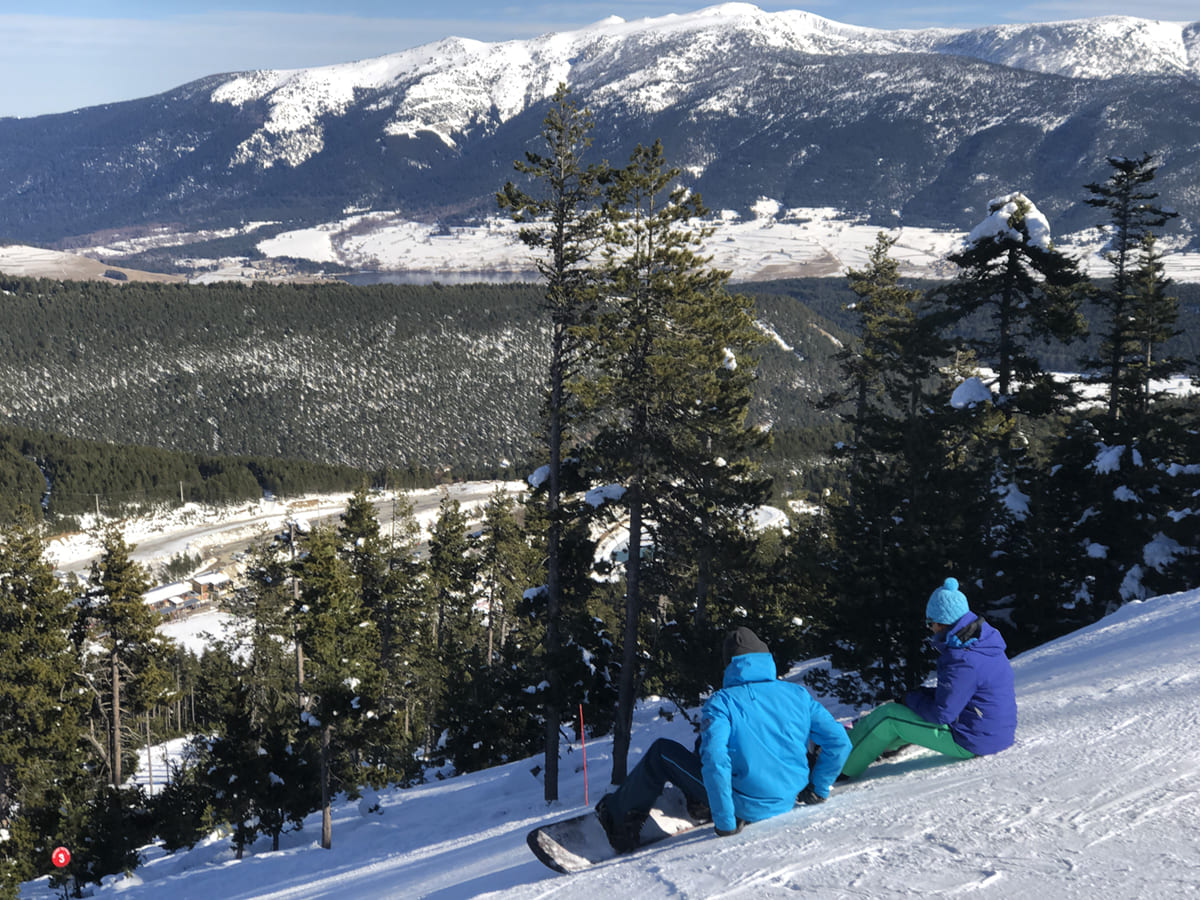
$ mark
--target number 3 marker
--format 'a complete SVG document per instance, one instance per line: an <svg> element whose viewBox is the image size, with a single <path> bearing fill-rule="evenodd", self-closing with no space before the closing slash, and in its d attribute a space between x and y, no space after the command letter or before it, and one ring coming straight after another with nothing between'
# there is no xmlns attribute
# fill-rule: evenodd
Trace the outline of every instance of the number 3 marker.
<svg viewBox="0 0 1200 900"><path fill-rule="evenodd" d="M67 848L60 846L53 851L52 856L52 861L55 866L59 868L63 868L69 864L71 859L71 854Z"/></svg>

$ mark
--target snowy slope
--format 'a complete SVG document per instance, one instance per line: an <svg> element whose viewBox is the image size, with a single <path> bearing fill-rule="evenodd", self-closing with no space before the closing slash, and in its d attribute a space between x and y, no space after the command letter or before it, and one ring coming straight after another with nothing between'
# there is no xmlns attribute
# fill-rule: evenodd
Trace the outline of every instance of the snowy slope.
<svg viewBox="0 0 1200 900"><path fill-rule="evenodd" d="M190 900L414 898L692 898L977 896L982 897L1125 898L1194 896L1200 881L1200 622L1200 590L1130 604L1101 622L1014 660L1021 717L1017 745L998 756L953 763L922 751L876 765L859 781L836 790L832 801L756 824L734 838L717 839L705 828L662 848L573 876L555 875L534 860L523 843L527 829L583 807L583 754L577 744L564 759L560 804L547 810L532 770L540 760L534 759L406 791L379 794L377 814L365 803L340 803L335 812L333 850L318 849L319 818L311 818L302 832L285 837L282 851L271 853L261 844L240 863L218 838L172 858L147 848L147 863L129 877L111 879L93 896ZM690 741L687 722L658 718L659 703L644 703L639 711L634 744L639 751L660 734ZM589 801L594 803L607 784L609 741L598 738L587 745ZM42 880L24 885L23 899L44 900L56 896Z"/></svg>

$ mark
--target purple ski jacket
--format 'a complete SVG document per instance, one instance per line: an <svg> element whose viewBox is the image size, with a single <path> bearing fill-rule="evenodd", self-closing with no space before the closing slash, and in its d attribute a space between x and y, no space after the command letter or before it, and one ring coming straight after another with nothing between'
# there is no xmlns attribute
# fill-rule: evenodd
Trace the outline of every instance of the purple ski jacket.
<svg viewBox="0 0 1200 900"><path fill-rule="evenodd" d="M998 631L976 614L968 612L946 631L930 639L938 652L936 688L922 688L907 694L904 704L928 721L948 725L958 745L976 755L992 754L1008 748L1014 742L1017 717L1013 672L1005 652L1006 644Z"/></svg>

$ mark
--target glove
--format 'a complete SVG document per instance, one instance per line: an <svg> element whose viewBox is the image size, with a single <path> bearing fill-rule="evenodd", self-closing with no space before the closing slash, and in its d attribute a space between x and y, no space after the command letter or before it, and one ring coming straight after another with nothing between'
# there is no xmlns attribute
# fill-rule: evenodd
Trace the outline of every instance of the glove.
<svg viewBox="0 0 1200 900"><path fill-rule="evenodd" d="M797 802L811 805L816 804L824 803L828 798L817 793L811 782L797 796Z"/></svg>
<svg viewBox="0 0 1200 900"><path fill-rule="evenodd" d="M716 834L720 837L726 837L735 835L741 832L746 824L744 820L736 819L736 827L732 830L724 830L718 827L715 827Z"/></svg>

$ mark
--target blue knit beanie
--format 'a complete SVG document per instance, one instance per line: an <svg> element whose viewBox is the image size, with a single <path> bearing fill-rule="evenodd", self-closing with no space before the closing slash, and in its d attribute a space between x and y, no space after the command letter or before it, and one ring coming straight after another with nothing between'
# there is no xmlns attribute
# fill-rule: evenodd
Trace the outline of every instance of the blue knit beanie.
<svg viewBox="0 0 1200 900"><path fill-rule="evenodd" d="M969 606L966 596L958 590L959 584L955 578L947 577L941 586L933 591L928 601L926 609L926 618L935 622L948 625L952 625L969 612Z"/></svg>

